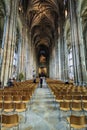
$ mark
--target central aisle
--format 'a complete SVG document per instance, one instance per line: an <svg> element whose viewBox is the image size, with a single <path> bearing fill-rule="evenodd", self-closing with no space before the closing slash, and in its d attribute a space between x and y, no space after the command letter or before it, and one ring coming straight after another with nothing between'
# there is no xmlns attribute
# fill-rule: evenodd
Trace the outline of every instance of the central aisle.
<svg viewBox="0 0 87 130"><path fill-rule="evenodd" d="M67 123L63 121L59 121L58 116L59 114L58 109L58 105L55 105L55 100L52 94L51 93L50 89L46 86L48 85L44 86L43 88L39 88L39 87L36 89L31 102L31 107L27 112L27 120L25 124L22 124L22 128L20 129L25 130L67 130L66 124Z"/></svg>

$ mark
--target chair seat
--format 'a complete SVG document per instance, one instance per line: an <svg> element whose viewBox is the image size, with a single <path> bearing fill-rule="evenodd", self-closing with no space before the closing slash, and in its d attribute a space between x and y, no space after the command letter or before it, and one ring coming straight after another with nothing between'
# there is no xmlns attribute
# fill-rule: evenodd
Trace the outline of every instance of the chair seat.
<svg viewBox="0 0 87 130"><path fill-rule="evenodd" d="M71 102L60 102L60 110L67 111L71 110L70 109Z"/></svg>
<svg viewBox="0 0 87 130"><path fill-rule="evenodd" d="M15 123L11 124L2 123L2 127L8 127L6 128L14 127L19 125L19 123Z"/></svg>
<svg viewBox="0 0 87 130"><path fill-rule="evenodd" d="M71 110L76 111L82 111L82 103L80 102L72 102Z"/></svg>
<svg viewBox="0 0 87 130"><path fill-rule="evenodd" d="M4 112L13 112L14 109L4 109Z"/></svg>
<svg viewBox="0 0 87 130"><path fill-rule="evenodd" d="M18 112L23 112L27 110L26 105L25 103L16 103L15 106L15 111Z"/></svg>
<svg viewBox="0 0 87 130"><path fill-rule="evenodd" d="M72 108L73 111L81 111L83 109L81 108Z"/></svg>
<svg viewBox="0 0 87 130"><path fill-rule="evenodd" d="M14 111L15 107L14 109L14 104L12 103L3 103L3 112L10 112Z"/></svg>
<svg viewBox="0 0 87 130"><path fill-rule="evenodd" d="M25 112L25 109L15 109L16 112Z"/></svg>
<svg viewBox="0 0 87 130"><path fill-rule="evenodd" d="M71 108L62 108L61 106L60 110L67 111L71 110L69 109Z"/></svg>
<svg viewBox="0 0 87 130"><path fill-rule="evenodd" d="M78 125L72 124L71 127L73 127L77 129L85 128L87 126L83 125Z"/></svg>
<svg viewBox="0 0 87 130"><path fill-rule="evenodd" d="M57 96L56 98L56 102L63 102L63 96Z"/></svg>
<svg viewBox="0 0 87 130"><path fill-rule="evenodd" d="M30 96L22 96L22 102L24 103L28 103L30 100Z"/></svg>

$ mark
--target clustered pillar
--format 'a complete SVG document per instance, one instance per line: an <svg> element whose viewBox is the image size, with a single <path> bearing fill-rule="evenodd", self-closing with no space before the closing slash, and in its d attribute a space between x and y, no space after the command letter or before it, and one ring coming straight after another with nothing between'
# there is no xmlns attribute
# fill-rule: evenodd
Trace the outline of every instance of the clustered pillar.
<svg viewBox="0 0 87 130"><path fill-rule="evenodd" d="M74 0L70 0L70 15L71 31L71 42L72 46L73 60L74 79L74 83L77 85L84 85L86 82L86 66L84 64L85 60L84 62L84 55L83 57L84 51L84 47L82 42L80 38L81 36L80 30L81 31L82 31L81 29L81 25L80 21L81 23L80 19L78 24L78 18L80 17L77 17L76 6L76 1Z"/></svg>
<svg viewBox="0 0 87 130"><path fill-rule="evenodd" d="M6 4L9 5L5 7L7 7L6 9L5 24L4 26L5 30L4 28L3 41L3 49L2 60L1 75L1 81L5 86L7 85L7 81L10 76L11 76L13 64L12 60L13 60L14 47L15 37L16 37L15 34L16 22L16 18L15 18L17 14L17 0L13 1L6 1Z"/></svg>

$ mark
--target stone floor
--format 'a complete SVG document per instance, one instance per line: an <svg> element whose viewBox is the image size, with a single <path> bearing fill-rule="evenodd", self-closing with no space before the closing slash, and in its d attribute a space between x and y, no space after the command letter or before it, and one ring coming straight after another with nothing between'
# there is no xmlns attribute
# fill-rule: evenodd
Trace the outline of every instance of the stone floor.
<svg viewBox="0 0 87 130"><path fill-rule="evenodd" d="M51 93L50 89L46 86L48 85L44 86L42 87L44 88L40 88L38 87L35 92L32 99L30 109L28 110L26 116L27 114L27 120L23 125L23 122L20 126L20 130L68 130L67 124L65 120L59 120L58 104L55 104L55 100L52 94Z"/></svg>
<svg viewBox="0 0 87 130"><path fill-rule="evenodd" d="M55 100L52 94L51 93L50 89L49 89L46 84L45 86L42 87L44 88L37 87L37 89L35 91L31 101L29 105L28 106L28 110L26 112L26 121L25 120L23 117L19 126L19 129L22 130L70 130L69 126L67 122L66 118L61 118L59 117L66 116L66 114L70 114L68 113L64 113L59 111L59 108L57 103L55 103ZM25 114L25 113L22 113L22 118ZM82 129L80 130L84 130L86 129ZM4 130L6 129L1 129ZM16 130L15 128L14 130Z"/></svg>

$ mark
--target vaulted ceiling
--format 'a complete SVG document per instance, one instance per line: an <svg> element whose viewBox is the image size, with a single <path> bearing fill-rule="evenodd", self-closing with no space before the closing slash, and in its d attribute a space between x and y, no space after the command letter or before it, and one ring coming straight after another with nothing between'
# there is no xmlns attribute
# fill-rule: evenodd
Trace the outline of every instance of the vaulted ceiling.
<svg viewBox="0 0 87 130"><path fill-rule="evenodd" d="M47 56L48 56L50 48L56 41L58 38L58 26L60 21L60 17L64 17L64 11L65 7L64 9L65 4L64 2L68 0L26 0L26 3L25 0L21 0L24 12L26 13L27 22L28 26L28 29L31 35L31 41L33 45L34 45L37 50L38 55L40 56L41 53L39 53L44 51Z"/></svg>
<svg viewBox="0 0 87 130"><path fill-rule="evenodd" d="M27 20L27 26L29 31L31 35L31 41L32 43L39 52L38 53L43 50L41 49L44 48L44 49L47 54L47 49L49 52L49 48L55 43L58 38L58 28L60 20L61 19L59 18L64 16L64 8L65 4L64 2L68 0L19 0L19 7L21 7L23 14L24 12L25 17ZM0 0L1 1L0 3L2 3L6 0ZM24 19L23 17L22 19Z"/></svg>
<svg viewBox="0 0 87 130"><path fill-rule="evenodd" d="M31 0L29 3L27 13L28 18L29 22L30 32L31 30L31 36L32 42L36 47L40 45L44 45L48 47L52 45L54 41L54 39L56 39L58 35L57 33L58 23L58 19L60 14L59 13L59 8L58 1L56 0Z"/></svg>

